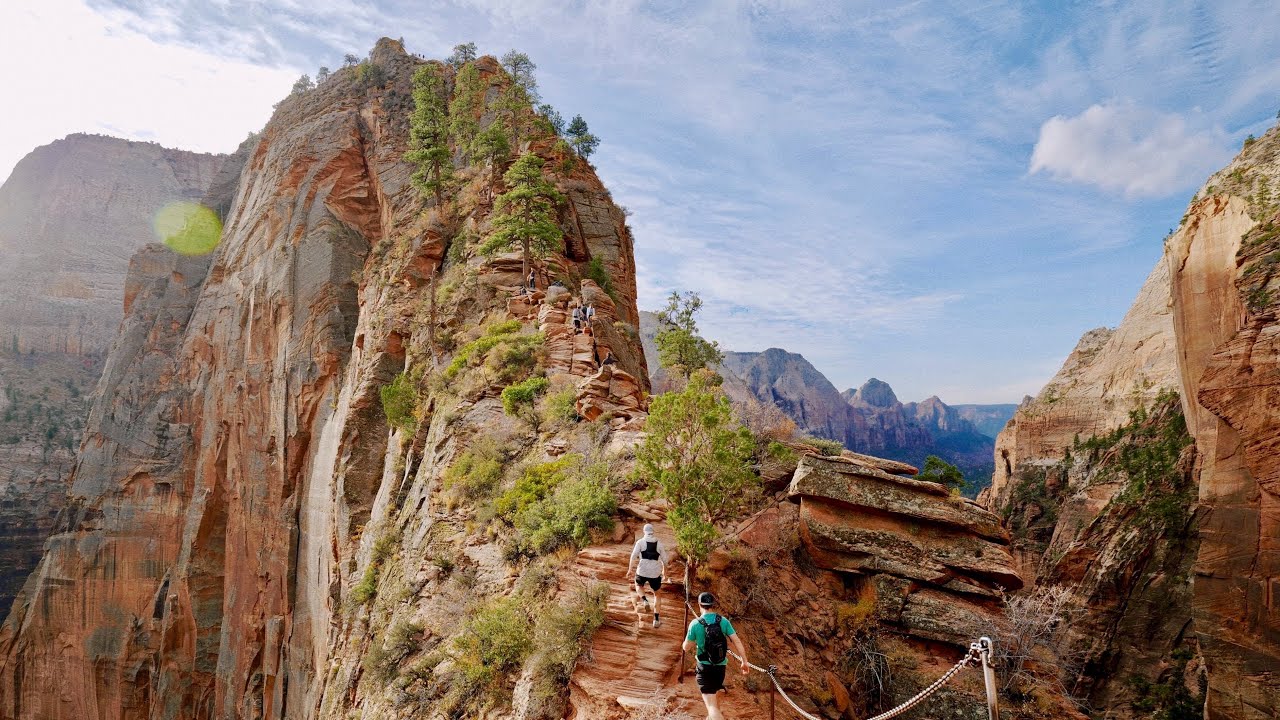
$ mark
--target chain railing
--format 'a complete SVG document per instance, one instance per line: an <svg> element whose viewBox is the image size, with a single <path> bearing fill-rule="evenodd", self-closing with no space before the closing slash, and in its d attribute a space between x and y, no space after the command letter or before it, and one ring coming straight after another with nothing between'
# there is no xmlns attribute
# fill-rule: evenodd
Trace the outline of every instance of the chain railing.
<svg viewBox="0 0 1280 720"><path fill-rule="evenodd" d="M891 709L872 717L867 720L890 720L908 711L937 692L956 674L965 667L982 666L990 720L999 720L999 712L995 673L992 662L993 644L990 638L982 637L970 644L967 653L939 678L911 698ZM778 666L761 667L747 661L729 649L728 654L750 669L766 674L781 697L798 715L806 720L823 720L802 709L786 692L777 678ZM686 612L697 614L686 599ZM683 656L681 673L683 677Z"/></svg>

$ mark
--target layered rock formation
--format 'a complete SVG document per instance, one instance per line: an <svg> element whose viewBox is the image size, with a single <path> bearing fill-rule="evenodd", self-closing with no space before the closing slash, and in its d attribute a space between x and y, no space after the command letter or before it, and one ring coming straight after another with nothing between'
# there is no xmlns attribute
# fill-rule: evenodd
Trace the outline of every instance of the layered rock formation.
<svg viewBox="0 0 1280 720"><path fill-rule="evenodd" d="M745 639L752 663L778 666L778 680L806 711L823 717L857 718L883 711L903 701L940 675L976 637L999 630L1003 621L998 589L1020 587L998 518L969 501L952 496L943 486L885 472L910 472L904 465L867 456L832 458L804 456L794 468L794 478L777 503L744 520L730 535L734 545L713 553L706 568L691 578L691 591L712 590ZM580 665L571 678L572 718L623 717L618 711L662 704L672 711L702 712L693 683L678 684L682 623L653 630L626 598L628 579L622 573L633 533L626 532L621 543L588 549L577 557L575 572L585 579L606 579L610 584L609 623L593 638L590 663ZM968 671L921 707L926 716L984 718L986 710L975 672ZM731 690L721 701L727 716L764 717L769 712L770 684L730 677ZM656 523L659 537L672 541L660 508L637 508L628 530L635 531L644 520ZM1040 712L1057 717L1077 717L1061 695L1045 694ZM680 618L682 596L679 587L662 593L664 618ZM885 658L890 667L886 673L874 658Z"/></svg>
<svg viewBox="0 0 1280 720"><path fill-rule="evenodd" d="M4 536L0 546L0 615L7 614L12 598L36 563L69 489L67 480L89 408L88 398L102 368L102 357L121 323L121 303L130 254L154 239L153 216L168 202L203 199L226 164L226 156L192 153L102 136L74 135L34 150L19 163L0 191L0 372L6 395L0 426L0 517Z"/></svg>
<svg viewBox="0 0 1280 720"><path fill-rule="evenodd" d="M1002 508L1021 476L1021 468L1033 468L1056 464L1075 441L1105 434L1126 422L1131 411L1149 405L1161 393L1177 386L1177 373L1169 286L1171 277L1165 263L1159 263L1148 277L1130 310L1116 329L1098 328L1085 334L1054 377L1034 399L1024 401L995 442L995 468L988 507Z"/></svg>
<svg viewBox="0 0 1280 720"><path fill-rule="evenodd" d="M952 497L944 486L893 475L849 459L807 457L800 465L789 488L789 495L799 502L801 535L811 556L820 567L870 577L890 609L885 617L909 635L963 646L988 629L993 608L992 599L1000 597L1000 589L1015 590L1023 586L1007 547L1008 538L997 517L968 500Z"/></svg>

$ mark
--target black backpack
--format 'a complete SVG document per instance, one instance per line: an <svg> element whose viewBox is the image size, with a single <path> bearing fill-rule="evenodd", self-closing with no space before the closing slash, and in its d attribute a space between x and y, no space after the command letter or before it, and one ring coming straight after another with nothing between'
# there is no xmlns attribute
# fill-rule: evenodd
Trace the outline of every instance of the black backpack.
<svg viewBox="0 0 1280 720"><path fill-rule="evenodd" d="M726 660L728 650L727 639L721 624L721 617L717 615L715 623L709 624L702 618L697 619L704 629L705 637L703 652L699 654L699 661L705 664L713 664L718 665Z"/></svg>
<svg viewBox="0 0 1280 720"><path fill-rule="evenodd" d="M640 554L641 558L648 560L656 560L660 559L660 554L657 548L659 542L655 541L647 541L645 549L642 549Z"/></svg>

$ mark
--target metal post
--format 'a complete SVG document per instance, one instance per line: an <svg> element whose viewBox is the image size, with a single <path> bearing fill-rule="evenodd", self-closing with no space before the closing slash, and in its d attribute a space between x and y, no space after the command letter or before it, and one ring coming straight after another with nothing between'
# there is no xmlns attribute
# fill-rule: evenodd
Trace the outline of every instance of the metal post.
<svg viewBox="0 0 1280 720"><path fill-rule="evenodd" d="M999 720L999 708L995 670L992 662L993 644L990 638L982 636L979 640L980 650L980 655L984 677L990 720Z"/></svg>
<svg viewBox="0 0 1280 720"><path fill-rule="evenodd" d="M768 671L771 686L770 695L770 705L769 714L770 720L775 720L775 709L777 693L777 685L773 682L777 669L777 665L770 665Z"/></svg>

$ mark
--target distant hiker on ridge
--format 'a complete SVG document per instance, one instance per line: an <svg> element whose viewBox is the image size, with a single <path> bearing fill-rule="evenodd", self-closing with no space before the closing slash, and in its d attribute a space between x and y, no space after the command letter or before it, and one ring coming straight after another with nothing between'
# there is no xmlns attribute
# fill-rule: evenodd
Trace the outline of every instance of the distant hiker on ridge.
<svg viewBox="0 0 1280 720"><path fill-rule="evenodd" d="M714 596L708 592L699 594L698 601L702 615L690 623L683 647L686 652L696 652L697 662L696 681L708 713L708 720L725 720L718 706L718 692L723 689L728 657L728 646L731 642L741 662L741 671L745 676L750 671L744 646L729 620L714 611L716 603Z"/></svg>
<svg viewBox="0 0 1280 720"><path fill-rule="evenodd" d="M634 589L637 598L644 603L645 611L649 610L649 599L642 586L647 584L653 589L653 628L658 628L660 623L658 591L660 587L665 564L668 559L667 550L656 536L654 528L650 523L643 526L643 537L636 541L631 554L628 569L628 576L635 569Z"/></svg>
<svg viewBox="0 0 1280 720"><path fill-rule="evenodd" d="M532 291L536 290L536 270L531 269L527 278L528 288L531 292Z"/></svg>

